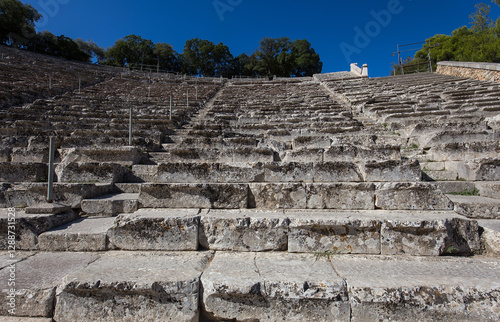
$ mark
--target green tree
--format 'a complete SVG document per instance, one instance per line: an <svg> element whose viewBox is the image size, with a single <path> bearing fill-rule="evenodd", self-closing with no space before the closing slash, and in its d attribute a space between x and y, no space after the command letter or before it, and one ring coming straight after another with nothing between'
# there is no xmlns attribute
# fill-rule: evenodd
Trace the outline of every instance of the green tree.
<svg viewBox="0 0 500 322"><path fill-rule="evenodd" d="M290 51L292 44L289 38L285 37L274 39L276 38L265 38L261 39L259 48L252 54L257 58L258 62L254 68L257 73L262 76L276 76L283 77L290 76L292 72L293 61L289 51Z"/></svg>
<svg viewBox="0 0 500 322"><path fill-rule="evenodd" d="M180 63L178 57L178 55L170 44L164 43L158 43L154 45L154 49L153 53L158 61L160 69L167 71L176 72L180 71Z"/></svg>
<svg viewBox="0 0 500 322"><path fill-rule="evenodd" d="M99 47L96 43L91 40L84 41L84 40L80 38L77 38L73 41L78 45L79 49L93 58L96 59L97 63L102 63L105 59L105 50L101 47Z"/></svg>
<svg viewBox="0 0 500 322"><path fill-rule="evenodd" d="M35 23L42 17L39 12L30 5L24 4L17 0L0 0L0 42L3 44L19 46L23 46L28 40L36 35L35 28Z"/></svg>
<svg viewBox="0 0 500 322"><path fill-rule="evenodd" d="M491 6L483 3L479 3L475 5L476 11L468 17L472 20L470 21L472 31L476 32L483 32L492 27L494 22L488 17L491 11Z"/></svg>
<svg viewBox="0 0 500 322"><path fill-rule="evenodd" d="M141 38L140 36L134 35L129 35L122 39L117 40L113 46L106 51L107 64L119 66L131 65L140 66L144 64L155 64L157 60L154 54L154 43L150 40Z"/></svg>
<svg viewBox="0 0 500 322"><path fill-rule="evenodd" d="M291 51L291 55L293 59L293 65L294 69L292 73L294 77L295 76L300 77L307 76L311 76L318 73L321 73L323 64L320 60L320 57L311 46L311 45L307 40L303 39L304 40L295 40L292 44Z"/></svg>
<svg viewBox="0 0 500 322"><path fill-rule="evenodd" d="M205 76L207 77L230 76L231 64L233 57L228 47L221 43L217 45L210 41L197 38L186 41L184 48L183 57L184 66L183 71L192 74Z"/></svg>

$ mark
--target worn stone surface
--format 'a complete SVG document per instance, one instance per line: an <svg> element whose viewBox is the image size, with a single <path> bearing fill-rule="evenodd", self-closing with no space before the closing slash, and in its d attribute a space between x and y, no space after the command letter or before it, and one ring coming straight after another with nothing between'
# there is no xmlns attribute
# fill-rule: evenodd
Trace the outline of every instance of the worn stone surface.
<svg viewBox="0 0 500 322"><path fill-rule="evenodd" d="M314 178L313 166L313 162L274 162L272 163L265 163L265 168L264 182L312 182Z"/></svg>
<svg viewBox="0 0 500 322"><path fill-rule="evenodd" d="M112 192L113 188L113 184L89 183L54 183L54 202L70 206L72 208L80 208L82 200L84 199L96 197L108 194ZM46 201L47 189L47 184L39 183L32 183L27 189L25 199L24 198L25 205L34 205L42 203Z"/></svg>
<svg viewBox="0 0 500 322"><path fill-rule="evenodd" d="M142 184L139 200L140 205L145 208L202 208L231 209L246 208L248 203L248 185L244 184Z"/></svg>
<svg viewBox="0 0 500 322"><path fill-rule="evenodd" d="M202 215L200 222L199 241L202 248L213 250L232 251L248 251L252 252L263 251L282 251L287 250L288 238L288 218L286 218L283 211L261 210L247 209L249 210L211 210L207 213Z"/></svg>
<svg viewBox="0 0 500 322"><path fill-rule="evenodd" d="M305 148L301 148L296 150L287 151L282 159L283 162L323 162L324 160L323 153L324 155L324 149Z"/></svg>
<svg viewBox="0 0 500 322"><path fill-rule="evenodd" d="M374 162L368 162L364 164L364 176L366 182L415 182L421 180L421 171L419 163L415 160L407 161L400 161L390 160L392 161Z"/></svg>
<svg viewBox="0 0 500 322"><path fill-rule="evenodd" d="M264 168L262 163L202 163L165 163L158 165L157 174L157 178L151 181L165 183L232 183L255 182L263 181L264 175Z"/></svg>
<svg viewBox="0 0 500 322"><path fill-rule="evenodd" d="M307 209L332 209L355 210L367 210L374 209L374 202L373 198L374 194L374 185L369 183L315 183L306 185L307 201Z"/></svg>
<svg viewBox="0 0 500 322"><path fill-rule="evenodd" d="M381 223L378 216L374 215L373 212L362 212L306 211L290 210L285 212L290 221L290 225L288 237L288 251L294 253L329 253L334 254L345 253L380 254L380 229Z"/></svg>
<svg viewBox="0 0 500 322"><path fill-rule="evenodd" d="M473 191L476 187L476 183L474 182L458 181L448 181L444 182L438 182L432 183L437 186L439 190L446 194L453 193L457 193L467 191Z"/></svg>
<svg viewBox="0 0 500 322"><path fill-rule="evenodd" d="M293 208L306 209L306 189L304 184L298 183L271 183L265 184L255 183L253 184L249 184L250 193L249 194L249 204L250 208L267 209L280 209Z"/></svg>
<svg viewBox="0 0 500 322"><path fill-rule="evenodd" d="M500 200L498 199L489 198L478 196L471 196L451 195L447 195L455 205L455 211L460 214L467 217L471 218L482 219L496 219L500 218Z"/></svg>
<svg viewBox="0 0 500 322"><path fill-rule="evenodd" d="M81 218L70 223L59 227L50 231L43 233L38 237L39 247L40 251L68 251L75 252L98 251L103 251L108 249L107 240L107 232L114 224L114 218Z"/></svg>
<svg viewBox="0 0 500 322"><path fill-rule="evenodd" d="M324 152L324 161L340 161L355 162L376 161L399 160L401 159L400 150L399 146L378 146L364 147L352 145L343 145L339 146L334 146Z"/></svg>
<svg viewBox="0 0 500 322"><path fill-rule="evenodd" d="M48 168L47 164L41 163L20 163L0 162L0 182L39 182L47 180Z"/></svg>
<svg viewBox="0 0 500 322"><path fill-rule="evenodd" d="M15 233L16 249L25 250L34 250L38 249L38 238L39 234L77 219L77 214L71 211L66 213L58 214L27 214L21 210L15 210ZM0 249L7 249L8 245L8 239L9 213L13 213L7 209L0 209Z"/></svg>
<svg viewBox="0 0 500 322"><path fill-rule="evenodd" d="M479 194L484 197L500 199L500 182L496 181L498 182L475 182L475 187L479 190Z"/></svg>
<svg viewBox="0 0 500 322"><path fill-rule="evenodd" d="M438 212L425 212L417 214L413 214L410 212L393 212L382 222L381 231L381 253L384 255L410 255L419 256L462 255L471 255L480 251L480 241L478 223L456 215L452 212Z"/></svg>
<svg viewBox="0 0 500 322"><path fill-rule="evenodd" d="M79 270L98 258L100 255L87 253L40 253L15 264L16 280L15 291L15 298L16 316L41 317L52 317L54 308L56 288L66 275L72 272ZM8 281L10 273L10 268L6 267L0 271L0 281ZM7 286L3 284L1 290L2 303L9 303ZM0 315L4 316L9 315L7 305L0 305Z"/></svg>
<svg viewBox="0 0 500 322"><path fill-rule="evenodd" d="M71 209L69 206L63 205L56 203L45 203L41 204L35 205L25 208L25 213L28 214L59 214L71 211Z"/></svg>
<svg viewBox="0 0 500 322"><path fill-rule="evenodd" d="M479 220L478 222L480 226L483 230L481 237L481 241L482 247L485 253L490 256L499 257L500 255L500 220Z"/></svg>
<svg viewBox="0 0 500 322"><path fill-rule="evenodd" d="M119 194L106 195L101 197L90 199L86 199L82 201L81 206L82 211L88 216L115 216L121 213L131 213L137 210L139 206L139 193L117 193Z"/></svg>
<svg viewBox="0 0 500 322"><path fill-rule="evenodd" d="M496 259L487 260L481 259L438 257L416 257L356 256L339 255L331 258L331 262L340 276L345 279L349 290L349 301L351 305L351 321L411 320L484 321L496 321L500 315L500 261Z"/></svg>
<svg viewBox="0 0 500 322"><path fill-rule="evenodd" d="M20 317L16 317L0 316L0 322L51 322L53 321L52 318L34 318Z"/></svg>
<svg viewBox="0 0 500 322"><path fill-rule="evenodd" d="M314 182L360 182L364 181L363 175L357 164L350 162L322 162L318 163L314 163Z"/></svg>
<svg viewBox="0 0 500 322"><path fill-rule="evenodd" d="M68 182L81 183L85 182L94 183L92 182L108 183L123 182L124 176L129 170L120 164L114 163L74 163L64 164L62 163L55 167L55 172L59 182Z"/></svg>
<svg viewBox="0 0 500 322"><path fill-rule="evenodd" d="M199 311L199 278L213 254L209 252L179 252L175 253L137 252L111 252L103 254L100 258L81 270L70 273L58 288L54 319L58 321L131 321L135 320L148 321L198 321Z"/></svg>
<svg viewBox="0 0 500 322"><path fill-rule="evenodd" d="M314 255L304 255L281 253L232 253L218 252L207 271L203 274L201 281L203 288L203 306L204 314L202 318L219 320L232 319L242 321L246 320L275 321L279 320L298 321L304 320L327 321L333 320L344 321L349 321L349 306L347 302L346 285L344 281L340 279L328 262L324 260L315 261Z"/></svg>
<svg viewBox="0 0 500 322"><path fill-rule="evenodd" d="M117 217L115 225L108 230L108 236L110 245L119 249L128 250L143 250L194 251L198 249L199 214L199 210L195 209L141 209L132 214L123 214Z"/></svg>
<svg viewBox="0 0 500 322"><path fill-rule="evenodd" d="M419 183L380 183L376 184L375 193L375 207L379 209L390 210L453 210L453 205L449 198L440 191L435 185L428 183L421 182Z"/></svg>

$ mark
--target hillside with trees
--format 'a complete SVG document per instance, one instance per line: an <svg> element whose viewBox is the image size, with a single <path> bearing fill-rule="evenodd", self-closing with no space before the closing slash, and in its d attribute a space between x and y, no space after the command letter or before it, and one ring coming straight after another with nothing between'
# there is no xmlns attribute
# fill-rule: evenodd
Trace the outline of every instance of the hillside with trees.
<svg viewBox="0 0 500 322"><path fill-rule="evenodd" d="M63 35L57 36L48 31L36 32L35 25L43 16L33 7L18 0L0 0L0 44L44 54L75 60L122 67L142 68L149 65L149 69L207 77L266 76L293 77L311 76L322 71L322 63L319 56L306 39L292 41L288 38L265 38L261 40L259 46L250 56L244 53L234 57L227 46L222 43L216 44L208 40L195 38L186 41L182 53L177 53L169 43L154 43L137 35L129 35L116 41L114 45L105 50L92 41L78 38L74 40Z"/></svg>
<svg viewBox="0 0 500 322"><path fill-rule="evenodd" d="M403 66L406 74L417 71L419 66L426 65L429 49L433 68L435 70L438 61L444 61L485 62L491 62L500 63L500 17L495 21L490 18L491 10L491 6L484 3L479 3L475 5L475 12L470 15L470 27L464 26L453 31L451 35L438 34L426 40L426 44L412 57L403 61ZM495 0L491 2L500 6L500 0ZM400 69L396 69L396 73L400 74Z"/></svg>

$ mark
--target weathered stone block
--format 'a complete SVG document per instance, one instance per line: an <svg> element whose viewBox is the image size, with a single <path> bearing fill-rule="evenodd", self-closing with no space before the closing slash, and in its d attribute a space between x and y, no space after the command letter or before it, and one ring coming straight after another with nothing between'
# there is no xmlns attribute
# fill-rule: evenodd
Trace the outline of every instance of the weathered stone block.
<svg viewBox="0 0 500 322"><path fill-rule="evenodd" d="M480 250L480 243L478 225L476 221L471 221L448 212L429 212L425 214L421 213L416 216L409 213L396 213L382 223L381 234L381 246L382 254L387 255L408 255L429 256L452 255L471 255Z"/></svg>
<svg viewBox="0 0 500 322"><path fill-rule="evenodd" d="M354 256L332 256L332 263L339 275L346 279L349 290L349 301L351 305L351 321L368 321L395 320L399 321L414 320L440 320L444 319L452 321L496 320L500 312L498 304L500 295L498 281L500 277L498 260L493 260L433 257L414 257Z"/></svg>
<svg viewBox="0 0 500 322"><path fill-rule="evenodd" d="M37 182L46 181L48 173L48 168L47 164L39 163L20 163L0 162L0 181L5 182Z"/></svg>
<svg viewBox="0 0 500 322"><path fill-rule="evenodd" d="M40 251L68 251L75 252L98 251L104 251L108 249L107 244L107 231L114 225L114 218L87 218L83 219L80 219L65 225L61 226L56 229L43 233L38 237L39 247Z"/></svg>
<svg viewBox="0 0 500 322"><path fill-rule="evenodd" d="M376 161L401 160L400 147L395 145L362 147L351 145L342 145L340 146L333 146L324 152L324 161L338 161L357 162Z"/></svg>
<svg viewBox="0 0 500 322"><path fill-rule="evenodd" d="M121 213L130 213L135 212L138 208L138 203L139 193L117 193L119 194L106 195L101 197L90 199L84 199L81 203L81 208L84 213L88 216L99 216L106 217L115 216Z"/></svg>
<svg viewBox="0 0 500 322"><path fill-rule="evenodd" d="M459 214L465 216L469 218L482 219L500 219L500 200L498 199L489 198L477 196L468 196L452 195L448 195L448 196L454 204L454 210Z"/></svg>
<svg viewBox="0 0 500 322"><path fill-rule="evenodd" d="M249 147L241 148L241 147L233 150L233 162L274 162L274 155L273 151L269 149L253 148L247 148Z"/></svg>
<svg viewBox="0 0 500 322"><path fill-rule="evenodd" d="M314 182L360 182L364 181L363 176L358 166L351 162L322 162L318 163L314 163Z"/></svg>
<svg viewBox="0 0 500 322"><path fill-rule="evenodd" d="M327 321L332 320L345 321L349 320L349 306L347 301L346 284L335 272L327 261L315 261L314 256L282 253L230 253L218 252L207 271L202 275L204 314L202 318L212 318L218 320L232 319L241 321L248 320L270 321L285 320L308 320Z"/></svg>
<svg viewBox="0 0 500 322"><path fill-rule="evenodd" d="M112 163L70 163L68 164L61 164L56 167L55 171L58 178L58 182L86 182L93 183L91 182L109 183L122 182L125 175L129 170L121 165Z"/></svg>
<svg viewBox="0 0 500 322"><path fill-rule="evenodd" d="M498 182L475 182L475 187L479 190L479 194L484 197L500 199L500 182L496 181ZM464 190L459 190L462 191Z"/></svg>
<svg viewBox="0 0 500 322"><path fill-rule="evenodd" d="M98 258L99 255L87 253L40 253L15 264L16 285L15 299L16 316L33 317L52 317L55 303L56 288L65 276L70 273L79 270ZM10 303L9 294L7 288L2 287L0 295L3 303L0 307L0 316L9 316L9 306L4 304ZM0 271L0 276L1 280L6 281L9 279L11 271L9 266Z"/></svg>
<svg viewBox="0 0 500 322"><path fill-rule="evenodd" d="M302 136L294 138L293 143L293 149L298 150L296 149L305 148L324 148L322 149L329 148L331 145L332 141L330 137L324 136Z"/></svg>
<svg viewBox="0 0 500 322"><path fill-rule="evenodd" d="M34 148L30 149L24 148L13 148L12 151L11 158L12 158L11 162L28 163L48 163L49 159L49 147L43 148ZM10 160L5 160L8 161Z"/></svg>
<svg viewBox="0 0 500 322"><path fill-rule="evenodd" d="M285 212L290 221L288 241L288 251L294 253L311 253L340 254L344 253L363 254L380 254L380 232L381 222L371 216L372 212L338 212L326 211L302 212L290 210Z"/></svg>
<svg viewBox="0 0 500 322"><path fill-rule="evenodd" d="M248 204L248 185L244 184L142 184L139 200L141 206L145 208L198 208L233 209L246 208Z"/></svg>
<svg viewBox="0 0 500 322"><path fill-rule="evenodd" d="M117 217L114 226L108 230L108 236L110 244L119 249L128 250L158 250L179 251L198 250L199 211L195 209L180 209L176 210L158 209L141 209L133 214L123 214Z"/></svg>
<svg viewBox="0 0 500 322"><path fill-rule="evenodd" d="M199 278L213 254L205 252L152 253L146 252L111 252L103 255L97 260L81 270L73 272L65 278L63 284L58 287L54 319L58 321L130 321L134 320L149 321L198 321L200 289Z"/></svg>
<svg viewBox="0 0 500 322"><path fill-rule="evenodd" d="M332 209L355 210L369 210L374 209L374 185L367 183L315 183L306 185L307 203L307 209Z"/></svg>
<svg viewBox="0 0 500 322"><path fill-rule="evenodd" d="M9 217L11 218L14 216L8 214L15 213L15 235L16 249L23 250L34 250L38 249L38 236L42 233L65 224L76 219L78 215L72 211L60 214L27 214L23 211L19 210L13 212L8 209L0 209L0 249L8 249L8 234Z"/></svg>
<svg viewBox="0 0 500 322"><path fill-rule="evenodd" d="M434 184L428 183L420 182L418 183L380 183L376 184L375 193L375 207L379 209L390 210L453 210L453 204Z"/></svg>
<svg viewBox="0 0 500 322"><path fill-rule="evenodd" d="M374 162L369 162L364 164L364 175L365 181L372 182L413 182L421 180L421 171L419 163L415 160L409 161L398 161L390 160L392 161Z"/></svg>
<svg viewBox="0 0 500 322"><path fill-rule="evenodd" d="M302 149L287 151L282 159L283 162L323 162L323 157L324 149L304 148L300 148Z"/></svg>
<svg viewBox="0 0 500 322"><path fill-rule="evenodd" d="M265 163L265 182L312 182L314 174L313 173L313 163L291 162L275 162L271 163Z"/></svg>
<svg viewBox="0 0 500 322"><path fill-rule="evenodd" d="M202 248L213 250L244 251L256 252L257 251L282 251L287 249L288 220L285 216L283 211L255 210L211 210L206 214L202 214L200 222L199 241Z"/></svg>
<svg viewBox="0 0 500 322"><path fill-rule="evenodd" d="M253 183L249 185L250 192L249 193L249 200L248 204L250 208L269 209L285 209L289 208L304 209L306 208L306 189L304 184L298 183Z"/></svg>

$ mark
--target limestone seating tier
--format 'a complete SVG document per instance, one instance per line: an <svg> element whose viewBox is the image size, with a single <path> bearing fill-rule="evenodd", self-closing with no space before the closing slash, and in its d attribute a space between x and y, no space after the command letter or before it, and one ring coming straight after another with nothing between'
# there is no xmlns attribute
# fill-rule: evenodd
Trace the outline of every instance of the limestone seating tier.
<svg viewBox="0 0 500 322"><path fill-rule="evenodd" d="M349 321L426 319L495 321L499 314L497 298L499 274L499 263L498 259L382 256L360 255L340 255L320 257L311 254L232 252L136 252L113 251L102 253L29 253L19 252L13 262L18 270L16 305L18 316L54 317L56 321L134 320L203 321L259 319L263 321L294 320ZM8 268L0 271L0 279L8 278ZM8 315L3 305L0 314ZM7 265L7 260L2 260L2 266ZM8 295L3 293L5 304Z"/></svg>

